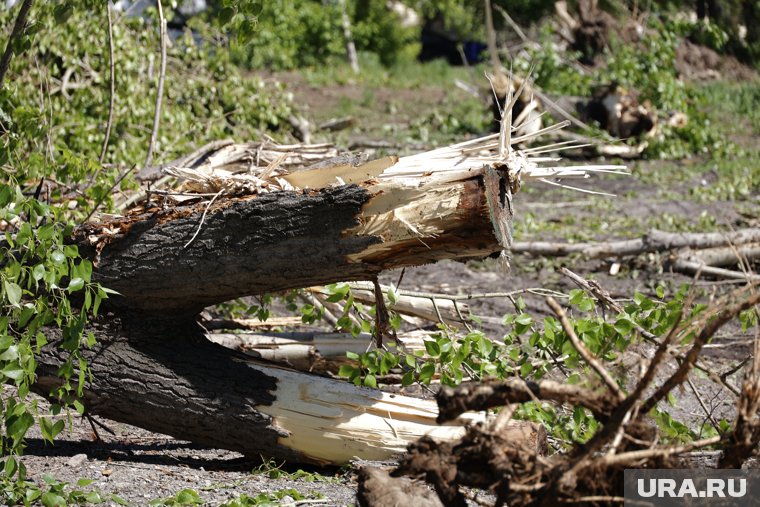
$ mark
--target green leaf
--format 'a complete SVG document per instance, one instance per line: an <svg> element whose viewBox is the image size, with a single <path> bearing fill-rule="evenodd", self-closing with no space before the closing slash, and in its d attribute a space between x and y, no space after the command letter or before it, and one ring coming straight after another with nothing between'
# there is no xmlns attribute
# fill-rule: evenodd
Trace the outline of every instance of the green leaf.
<svg viewBox="0 0 760 507"><path fill-rule="evenodd" d="M14 344L7 348L0 356L0 361L13 361L19 358L19 346Z"/></svg>
<svg viewBox="0 0 760 507"><path fill-rule="evenodd" d="M195 490L191 489L182 489L176 496L176 500L178 505L197 505L203 503L199 495Z"/></svg>
<svg viewBox="0 0 760 507"><path fill-rule="evenodd" d="M435 364L431 362L427 362L429 363L424 364L420 370L419 377L421 382L429 384L435 374L436 368Z"/></svg>
<svg viewBox="0 0 760 507"><path fill-rule="evenodd" d="M345 378L351 377L356 369L354 366L348 365L341 365L338 372L338 376L343 377L347 377Z"/></svg>
<svg viewBox="0 0 760 507"><path fill-rule="evenodd" d="M104 501L103 500L98 491L90 491L85 497L86 502L94 504L102 503Z"/></svg>
<svg viewBox="0 0 760 507"><path fill-rule="evenodd" d="M528 326L532 324L533 321L532 316L526 313L525 313L518 315L515 320L515 322L519 324L524 326Z"/></svg>
<svg viewBox="0 0 760 507"><path fill-rule="evenodd" d="M44 507L66 507L68 504L65 499L61 496L55 493L51 492L47 492L42 495L40 500Z"/></svg>
<svg viewBox="0 0 760 507"><path fill-rule="evenodd" d="M6 297L9 303L14 306L18 306L19 302L21 301L22 291L21 287L17 284L6 280L4 283L4 289Z"/></svg>
<svg viewBox="0 0 760 507"><path fill-rule="evenodd" d="M232 19L235 14L235 10L231 7L227 6L220 10L218 16L219 21L222 26L227 25Z"/></svg>
<svg viewBox="0 0 760 507"><path fill-rule="evenodd" d="M375 376L370 374L364 378L363 383L364 386L373 388L377 388L377 381Z"/></svg>
<svg viewBox="0 0 760 507"><path fill-rule="evenodd" d="M84 286L84 281L83 279L79 277L74 277L76 278L71 279L67 290L70 293L77 291L83 288Z"/></svg>
<svg viewBox="0 0 760 507"><path fill-rule="evenodd" d="M6 460L4 465L4 469L6 476L11 477L15 474L18 468L17 463L13 456L9 456Z"/></svg>
<svg viewBox="0 0 760 507"><path fill-rule="evenodd" d="M34 424L34 418L29 412L22 412L21 414L12 416L6 419L6 426L8 435L17 440L21 440L24 436L29 428ZM24 404L19 406L24 407Z"/></svg>
<svg viewBox="0 0 760 507"><path fill-rule="evenodd" d="M387 292L387 296L391 307L392 306L393 306L397 303L398 299L398 294L396 288L392 285L388 288Z"/></svg>
<svg viewBox="0 0 760 507"><path fill-rule="evenodd" d="M427 354L433 357L438 357L441 353L439 344L435 341L431 340L425 340L424 343Z"/></svg>
<svg viewBox="0 0 760 507"><path fill-rule="evenodd" d="M59 250L55 250L51 255L51 260L57 265L61 264L65 261L65 257L64 253Z"/></svg>
<svg viewBox="0 0 760 507"><path fill-rule="evenodd" d="M20 380L24 375L24 371L16 362L8 364L5 368L3 368L0 372L7 377L13 380Z"/></svg>
<svg viewBox="0 0 760 507"><path fill-rule="evenodd" d="M110 498L113 502L118 504L119 505L125 506L129 505L128 502L119 496L114 494L112 494Z"/></svg>

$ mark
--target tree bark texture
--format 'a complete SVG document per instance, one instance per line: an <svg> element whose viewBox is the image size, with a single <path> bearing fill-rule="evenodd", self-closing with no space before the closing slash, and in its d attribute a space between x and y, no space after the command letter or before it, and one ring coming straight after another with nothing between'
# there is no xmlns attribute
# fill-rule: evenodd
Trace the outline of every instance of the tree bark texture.
<svg viewBox="0 0 760 507"><path fill-rule="evenodd" d="M207 306L243 296L342 281L369 280L385 269L429 263L444 259L482 257L504 249L494 232L486 199L483 179L475 179L449 186L397 206L395 202L386 203L389 195L356 185L348 185L316 191L271 193L249 198L230 199L213 204L201 226L201 219L207 204L162 210L156 209L103 224L88 225L77 231L77 239L86 254L94 259L96 281L123 294L117 304L145 313L194 315ZM200 233L189 246L184 247L200 227Z"/></svg>

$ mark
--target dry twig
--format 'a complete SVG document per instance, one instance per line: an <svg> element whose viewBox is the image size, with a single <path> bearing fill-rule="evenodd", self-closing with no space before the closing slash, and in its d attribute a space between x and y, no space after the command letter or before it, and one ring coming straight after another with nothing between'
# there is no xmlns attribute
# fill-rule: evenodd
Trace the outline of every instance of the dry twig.
<svg viewBox="0 0 760 507"><path fill-rule="evenodd" d="M149 167L152 161L153 153L158 134L161 112L161 107L166 69L167 51L167 27L162 8L161 0L156 1L158 11L159 19L160 49L160 68L153 125L148 150L144 164L144 167Z"/></svg>
<svg viewBox="0 0 760 507"><path fill-rule="evenodd" d="M104 161L108 146L113 120L115 101L115 69L112 19L110 2L106 2L106 7L108 30L109 53L110 69L110 76L109 81L110 87L109 108L108 119L106 125L106 130L99 159L101 165Z"/></svg>
<svg viewBox="0 0 760 507"><path fill-rule="evenodd" d="M26 26L26 21L33 2L33 0L24 0L20 8L3 54L2 59L0 59L0 88L2 88L5 76L9 69L13 54L13 47L16 39L20 37Z"/></svg>
<svg viewBox="0 0 760 507"><path fill-rule="evenodd" d="M619 400L623 400L625 396L615 380L610 375L600 362L594 357L577 336L562 307L551 297L546 298L547 303L559 319L563 328L574 346L586 363L590 365L594 371L598 374L608 388Z"/></svg>

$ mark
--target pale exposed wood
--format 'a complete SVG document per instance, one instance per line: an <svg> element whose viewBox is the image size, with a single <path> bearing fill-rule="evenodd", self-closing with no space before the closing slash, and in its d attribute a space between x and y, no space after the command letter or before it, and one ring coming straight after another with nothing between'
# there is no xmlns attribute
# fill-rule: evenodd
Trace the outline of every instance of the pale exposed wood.
<svg viewBox="0 0 760 507"><path fill-rule="evenodd" d="M278 379L277 402L269 406L259 406L260 411L271 416L273 425L289 434L278 442L309 457L310 461L327 464L341 464L357 458L367 460L387 460L404 452L408 444L425 435L442 440L454 440L464 435L464 422L472 423L484 420L482 415L464 414L454 426L437 426L438 407L434 401L417 399L366 388L359 388L351 384L276 368L262 368L256 365L250 366ZM525 441L538 431L531 423L516 422L509 429L517 441Z"/></svg>
<svg viewBox="0 0 760 507"><path fill-rule="evenodd" d="M267 360L286 363L299 370L309 371L316 360L324 358L346 362L346 351L358 354L375 348L371 335L363 333L356 337L346 333L334 333L318 332L267 333L210 333L207 338L215 343ZM397 334L399 341L407 351L425 350L423 340L430 335L423 331L412 331Z"/></svg>
<svg viewBox="0 0 760 507"><path fill-rule="evenodd" d="M417 317L433 322L439 322L439 314L447 325L459 327L463 326L463 316L465 320L470 314L469 307L466 303L456 303L450 299L438 299L433 295L429 296L398 294L395 304L391 305L387 298L388 286L381 286L383 292L386 296L386 302L390 309L401 314ZM352 282L350 286L355 300L372 305L375 301L371 285L365 282Z"/></svg>

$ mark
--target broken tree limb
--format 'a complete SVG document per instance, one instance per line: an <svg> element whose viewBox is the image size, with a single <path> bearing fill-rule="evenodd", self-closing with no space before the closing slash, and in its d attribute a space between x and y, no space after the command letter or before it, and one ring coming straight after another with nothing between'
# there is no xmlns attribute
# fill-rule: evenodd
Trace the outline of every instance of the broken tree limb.
<svg viewBox="0 0 760 507"><path fill-rule="evenodd" d="M504 248L494 232L488 209L485 184L476 179L414 196L416 200L406 202L398 194L395 201L382 191L350 185L317 191L268 193L253 199L240 198L217 202L209 211L197 239L185 250L182 246L197 232L206 203L166 210L156 210L79 229L77 237L96 261L98 282L123 294L118 303L149 313L198 312L207 306L242 296L328 283L338 280L367 280L385 269L428 263L447 258L485 257ZM503 208L495 208L495 214L503 213Z"/></svg>
<svg viewBox="0 0 760 507"><path fill-rule="evenodd" d="M745 261L752 261L760 258L760 244L752 243L754 244L747 244L734 247L724 247L696 250L688 256L689 260L702 263L708 266L720 267L733 266L743 263Z"/></svg>
<svg viewBox="0 0 760 507"><path fill-rule="evenodd" d="M322 464L342 464L352 459L385 460L401 453L416 436L428 435L446 440L463 433L462 425L438 426L435 421L437 410L433 402L357 387L349 383L297 372L256 361L207 341L197 326L184 320L162 322L113 318L108 324L97 329L99 348L86 352L93 379L85 391L84 400L88 412L211 447L231 449L252 457L264 455L292 461ZM64 358L61 350L47 346L41 355L36 390L46 395L57 381L56 371ZM465 420L479 421L483 416L469 415Z"/></svg>
<svg viewBox="0 0 760 507"><path fill-rule="evenodd" d="M127 216L79 228L75 239L97 265L96 280L123 294L122 305L148 313L165 312L198 313L203 307L241 296L347 280L369 280L385 269L429 263L444 259L481 258L507 250L511 244L512 196L522 182L533 179L584 177L588 171L619 172L621 166L554 166L556 158L535 156L511 148L511 142L521 142L522 136L500 141L498 134L407 157L387 157L357 166L349 164L297 171L285 164L286 160L299 160L319 150L317 146L289 147L304 153L291 154L287 147L269 143L230 145L206 156L199 167L171 169L171 174L185 178L186 192L197 192L204 200L213 191L212 201L171 207L142 205ZM274 159L267 163L261 160L265 153ZM254 169L241 172L241 166Z"/></svg>
<svg viewBox="0 0 760 507"><path fill-rule="evenodd" d="M470 314L468 305L451 299L439 299L434 295L426 296L398 293L394 304L388 307L398 313L424 319L433 322L438 322L442 319L447 325L461 327ZM367 304L374 304L375 300L372 285L365 282L355 282L350 284L353 297L357 301ZM381 287L383 294L387 294L390 287L383 285Z"/></svg>
<svg viewBox="0 0 760 507"><path fill-rule="evenodd" d="M746 280L750 282L760 281L760 275L710 266L706 265L704 262L677 258L669 263L670 268L674 271L690 275L695 275L698 273L709 276L713 278L735 280Z"/></svg>
<svg viewBox="0 0 760 507"><path fill-rule="evenodd" d="M326 370L319 363L326 359L338 366L347 363L346 352L360 354L374 347L371 336L365 333L355 337L347 333L303 332L293 332L289 333L217 333L209 334L208 339L217 344L269 361L285 363L301 371L321 371ZM398 334L398 340L408 352L425 351L424 340L430 335L423 331L411 331Z"/></svg>
<svg viewBox="0 0 760 507"><path fill-rule="evenodd" d="M511 251L515 253L521 253L544 256L565 256L573 254L580 254L587 257L626 256L684 248L710 248L731 245L741 245L760 241L760 229L754 228L730 232L712 233L671 233L655 230L650 231L640 238L620 241L591 243L567 243L538 241L532 242L514 242Z"/></svg>
<svg viewBox="0 0 760 507"><path fill-rule="evenodd" d="M601 419L608 417L615 398L606 393L594 391L577 385L570 385L549 380L543 380L536 382L515 378L507 380L484 383L465 383L455 388L444 387L438 392L437 400L440 412L439 421L444 422L454 420L462 414L470 410L479 411L515 403L520 403L539 400L548 400L582 406L590 410Z"/></svg>

